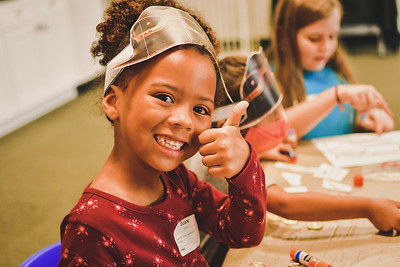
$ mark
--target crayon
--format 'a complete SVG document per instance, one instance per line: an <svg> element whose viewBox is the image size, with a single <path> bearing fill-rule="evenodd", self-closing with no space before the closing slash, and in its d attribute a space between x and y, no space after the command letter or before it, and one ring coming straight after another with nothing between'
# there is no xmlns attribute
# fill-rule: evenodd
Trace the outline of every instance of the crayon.
<svg viewBox="0 0 400 267"><path fill-rule="evenodd" d="M309 267L331 267L331 265L316 258L303 251L296 249L298 248L293 248L290 252L290 256L293 260L302 264Z"/></svg>

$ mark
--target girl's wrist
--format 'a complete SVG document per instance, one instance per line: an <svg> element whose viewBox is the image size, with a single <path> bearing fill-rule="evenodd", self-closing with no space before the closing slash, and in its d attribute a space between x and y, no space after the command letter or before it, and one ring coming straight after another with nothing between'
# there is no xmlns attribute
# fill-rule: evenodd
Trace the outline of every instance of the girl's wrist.
<svg viewBox="0 0 400 267"><path fill-rule="evenodd" d="M370 219L373 216L374 202L371 198L365 198L365 200L361 209L362 213L362 217Z"/></svg>
<svg viewBox="0 0 400 267"><path fill-rule="evenodd" d="M334 88L335 97L336 101L339 106L340 111L344 111L344 109L343 102L344 104L343 98L339 91L340 85L336 85Z"/></svg>
<svg viewBox="0 0 400 267"><path fill-rule="evenodd" d="M339 95L339 85L336 85L334 88L335 95L336 101L338 105L341 105L341 99Z"/></svg>

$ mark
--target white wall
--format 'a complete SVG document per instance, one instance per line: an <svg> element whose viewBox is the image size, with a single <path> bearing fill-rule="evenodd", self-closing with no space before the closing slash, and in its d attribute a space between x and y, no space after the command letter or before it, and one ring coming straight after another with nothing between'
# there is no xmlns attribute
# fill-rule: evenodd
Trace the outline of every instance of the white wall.
<svg viewBox="0 0 400 267"><path fill-rule="evenodd" d="M398 15L397 20L397 27L400 34L400 0L398 0L396 1L397 5L397 12L398 10L397 15Z"/></svg>
<svg viewBox="0 0 400 267"><path fill-rule="evenodd" d="M247 52L258 49L260 39L268 39L271 35L271 14L272 4L271 0L249 0L245 1L241 0L179 0L183 5L200 13L203 18L207 21L216 33L221 43L226 44L221 47L222 53L228 53L232 51L240 51Z"/></svg>
<svg viewBox="0 0 400 267"><path fill-rule="evenodd" d="M104 0L68 0L69 14L70 12L72 27L72 32L74 39L74 46L76 51L77 61L77 71L81 74L79 78L79 83L84 83L104 72L104 68L99 65L92 57L90 51L91 45L96 39L96 25L101 21L106 4Z"/></svg>

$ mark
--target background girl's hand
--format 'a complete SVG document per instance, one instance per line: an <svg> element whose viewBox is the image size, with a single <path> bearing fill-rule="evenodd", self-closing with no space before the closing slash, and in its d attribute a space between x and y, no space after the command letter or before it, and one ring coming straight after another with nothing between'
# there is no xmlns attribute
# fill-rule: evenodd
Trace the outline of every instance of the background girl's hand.
<svg viewBox="0 0 400 267"><path fill-rule="evenodd" d="M379 198L377 199L372 199L371 205L369 205L369 211L368 218L374 225L378 229L382 231L388 231L394 229L398 232L400 232L400 202L395 201L388 199L383 199Z"/></svg>
<svg viewBox="0 0 400 267"><path fill-rule="evenodd" d="M389 116L394 116L388 105L381 94L376 90L374 86L370 85L352 84L344 84L338 86L337 91L338 96L342 104L343 103L348 103L356 109L360 111L367 111L372 109L378 107L382 108Z"/></svg>
<svg viewBox="0 0 400 267"><path fill-rule="evenodd" d="M199 152L203 157L202 162L207 167L210 174L214 177L221 177L230 178L238 174L246 165L250 156L250 150L249 146L240 133L239 124L242 116L245 112L248 106L248 102L242 101L235 106L231 114L225 123L222 128L209 129L202 132L199 136L199 141L201 145Z"/></svg>
<svg viewBox="0 0 400 267"><path fill-rule="evenodd" d="M392 117L390 116L384 111L381 109L375 108L365 113L366 117L362 119L361 120L359 124L360 124L360 126L368 130L370 130L376 132L377 134L381 134L383 132L392 131L394 128L394 122Z"/></svg>
<svg viewBox="0 0 400 267"><path fill-rule="evenodd" d="M281 143L279 144L273 148L263 152L257 154L260 160L261 159L270 160L286 162L290 162L292 161L290 157L281 153L280 151L289 151L293 148L288 144L284 143Z"/></svg>

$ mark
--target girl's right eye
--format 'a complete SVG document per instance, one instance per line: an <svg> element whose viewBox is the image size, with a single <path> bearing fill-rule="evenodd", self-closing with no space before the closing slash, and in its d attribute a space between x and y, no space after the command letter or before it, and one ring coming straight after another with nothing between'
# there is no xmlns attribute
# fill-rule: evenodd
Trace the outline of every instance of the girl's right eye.
<svg viewBox="0 0 400 267"><path fill-rule="evenodd" d="M193 110L197 113L202 115L206 115L210 114L210 113L207 108L200 106L195 106Z"/></svg>
<svg viewBox="0 0 400 267"><path fill-rule="evenodd" d="M310 41L315 43L321 40L321 38L317 37L310 37L309 39Z"/></svg>
<svg viewBox="0 0 400 267"><path fill-rule="evenodd" d="M164 102L171 103L173 103L173 98L170 96L166 94L159 94L154 96Z"/></svg>

